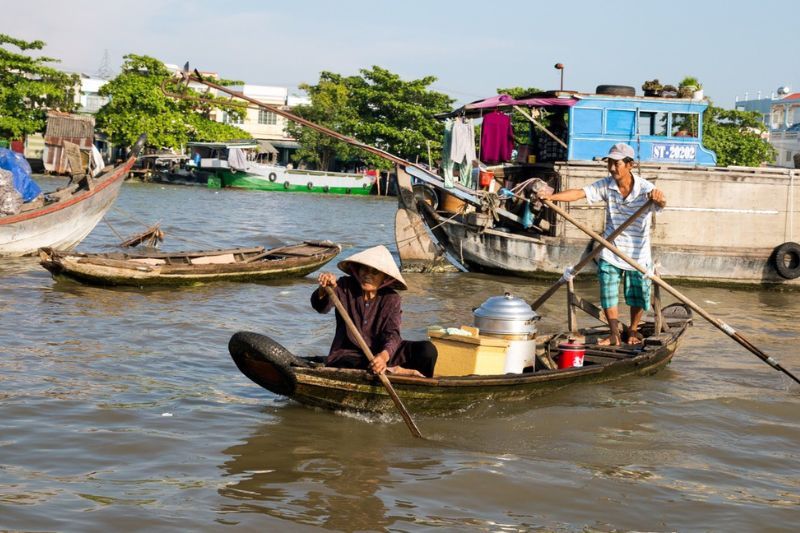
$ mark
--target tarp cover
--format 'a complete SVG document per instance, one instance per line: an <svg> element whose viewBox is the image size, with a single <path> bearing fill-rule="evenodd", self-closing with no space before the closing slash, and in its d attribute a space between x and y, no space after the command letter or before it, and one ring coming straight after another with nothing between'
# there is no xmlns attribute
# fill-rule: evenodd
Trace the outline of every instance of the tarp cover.
<svg viewBox="0 0 800 533"><path fill-rule="evenodd" d="M24 202L28 202L39 196L42 192L40 187L31 179L31 168L28 162L22 155L5 148L0 148L0 168L10 171L13 176L13 182L16 189L22 196Z"/></svg>
<svg viewBox="0 0 800 533"><path fill-rule="evenodd" d="M502 94L496 96L472 102L463 106L465 110L475 109L483 109L517 105L522 106L535 106L539 107L546 106L574 106L578 99L572 98L529 98L517 100L506 94Z"/></svg>

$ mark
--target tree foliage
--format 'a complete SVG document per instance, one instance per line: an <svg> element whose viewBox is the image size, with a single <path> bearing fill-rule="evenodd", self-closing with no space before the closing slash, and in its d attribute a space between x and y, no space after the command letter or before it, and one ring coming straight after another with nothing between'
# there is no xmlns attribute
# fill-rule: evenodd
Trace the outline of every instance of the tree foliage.
<svg viewBox="0 0 800 533"><path fill-rule="evenodd" d="M20 138L26 135L43 131L46 123L46 114L49 109L71 112L78 108L75 99L75 88L78 82L78 75L64 73L45 64L59 61L55 59L42 56L33 58L24 52L42 49L46 44L40 40L30 42L14 38L0 33L0 137ZM8 45L18 48L18 52L9 50Z"/></svg>
<svg viewBox="0 0 800 533"><path fill-rule="evenodd" d="M776 156L776 149L760 136L764 126L758 113L745 111L723 109L710 104L703 116L703 145L717 153L717 166L758 166L766 162L773 162Z"/></svg>
<svg viewBox="0 0 800 533"><path fill-rule="evenodd" d="M412 161L427 161L428 143L433 154L441 152L442 124L433 116L449 110L453 102L450 96L428 89L437 78L430 76L408 81L402 80L400 76L378 66L358 71L359 75L346 77L330 72L322 72L318 84L304 86L311 99L311 105L294 108L297 114L366 143ZM353 158L352 150L292 124L288 129L304 148L295 155L309 162L313 161L324 169L332 162L334 152L339 159ZM370 154L360 154L369 164L387 169L390 163Z"/></svg>
<svg viewBox="0 0 800 533"><path fill-rule="evenodd" d="M520 145L529 143L530 130L535 127L528 119L518 112L514 112L511 116L512 129L514 133L516 144ZM527 88L519 87L509 87L507 88L497 88L497 94L507 94L516 99L521 99L540 92L540 89L532 87ZM536 120L546 127L550 124L548 117L542 117Z"/></svg>
<svg viewBox="0 0 800 533"><path fill-rule="evenodd" d="M167 97L161 89L161 83L172 75L162 62L152 57L129 54L125 58L120 74L101 88L100 95L110 96L110 101L97 113L97 127L108 134L114 144L130 145L143 133L147 133L149 146L160 148L178 148L190 141L221 141L250 138L250 134L239 128L211 120L210 115L213 109L220 109L239 118L245 108L231 103L228 99L215 98L213 103L199 103L195 101ZM183 86L182 91L188 96L199 96L198 92Z"/></svg>

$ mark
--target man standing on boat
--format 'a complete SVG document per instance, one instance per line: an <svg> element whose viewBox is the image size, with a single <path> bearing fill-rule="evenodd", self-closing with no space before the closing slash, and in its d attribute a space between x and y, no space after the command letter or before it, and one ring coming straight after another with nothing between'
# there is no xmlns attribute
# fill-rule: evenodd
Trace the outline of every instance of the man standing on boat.
<svg viewBox="0 0 800 533"><path fill-rule="evenodd" d="M349 275L336 278L332 273L324 272L318 276L319 288L311 295L311 306L320 313L327 313L335 306L325 291L325 287L331 287L355 324L364 340L374 355L373 363L369 362L336 309L336 331L325 365L330 367L368 369L377 374L388 372L398 374L432 377L437 357L436 347L429 341L407 341L401 339L400 330L402 313L400 295L394 289L405 290L407 286L390 252L383 246L377 246L356 254L338 264L339 269Z"/></svg>
<svg viewBox="0 0 800 533"><path fill-rule="evenodd" d="M547 194L546 190L539 193L539 198L553 201L570 202L585 198L590 204L601 201L606 202L606 217L604 237L609 235L648 201L652 199L655 205L653 210L660 211L667 204L663 192L647 181L632 172L635 156L633 148L623 142L613 145L605 159L610 175L581 189L570 189L554 194ZM597 268L599 277L601 304L609 324L610 336L598 343L605 345L620 345L618 298L620 277L624 276L624 289L625 301L630 307L631 321L627 342L631 344L639 344L638 327L644 313L650 306L651 280L633 268L605 247L600 254ZM650 234L652 215L651 210L627 227L615 240L614 245L650 272L652 268Z"/></svg>

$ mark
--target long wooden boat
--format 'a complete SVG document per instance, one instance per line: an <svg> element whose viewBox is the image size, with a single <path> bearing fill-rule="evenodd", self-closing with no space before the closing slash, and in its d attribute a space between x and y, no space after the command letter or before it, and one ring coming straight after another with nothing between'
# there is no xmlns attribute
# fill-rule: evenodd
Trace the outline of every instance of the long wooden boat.
<svg viewBox="0 0 800 533"><path fill-rule="evenodd" d="M55 276L63 276L87 283L101 285L126 285L130 286L191 284L215 281L254 281L303 276L325 265L341 251L341 247L329 241L306 241L302 243L270 249L262 247L180 252L148 252L134 253L120 252L91 254L63 252L48 248L40 249L40 264Z"/></svg>
<svg viewBox="0 0 800 533"><path fill-rule="evenodd" d="M604 382L630 376L655 374L670 362L691 321L691 311L682 305L674 304L665 309L665 331L656 334L653 319L642 325L641 332L645 337L642 344L613 347L596 345L597 338L608 333L606 326L583 330L587 342L583 367L551 370L545 369L520 374L452 376L427 378L389 375L389 380L406 407L413 413L443 414L462 411L477 404L500 401L527 401L573 385ZM306 405L334 410L376 413L395 413L394 404L377 377L367 371L324 367L323 358L297 357L270 337L252 332L237 332L229 341L229 352L241 372L257 384L278 395L286 396ZM537 338L537 351L555 356L559 340L564 340L564 334Z"/></svg>
<svg viewBox="0 0 800 533"><path fill-rule="evenodd" d="M59 190L45 194L42 204L26 206L19 214L0 218L0 256L22 256L36 254L39 248L48 247L64 250L69 250L78 244L92 231L112 205L118 196L122 184L134 163L143 140L132 148L131 155L125 162L94 178L86 177L78 183L71 184Z"/></svg>

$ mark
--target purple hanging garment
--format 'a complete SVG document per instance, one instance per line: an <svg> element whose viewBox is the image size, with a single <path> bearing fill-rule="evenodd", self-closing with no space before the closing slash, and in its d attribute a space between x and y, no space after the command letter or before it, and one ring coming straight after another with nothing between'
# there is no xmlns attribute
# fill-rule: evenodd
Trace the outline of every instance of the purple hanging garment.
<svg viewBox="0 0 800 533"><path fill-rule="evenodd" d="M510 117L497 111L494 111L483 117L483 122L481 132L481 161L488 164L493 164L510 160L514 142L513 132Z"/></svg>

